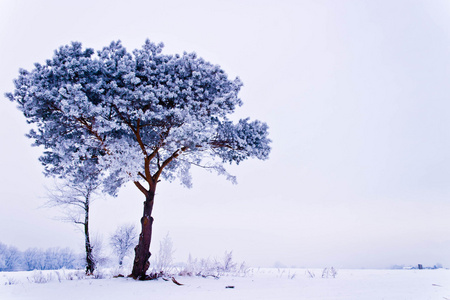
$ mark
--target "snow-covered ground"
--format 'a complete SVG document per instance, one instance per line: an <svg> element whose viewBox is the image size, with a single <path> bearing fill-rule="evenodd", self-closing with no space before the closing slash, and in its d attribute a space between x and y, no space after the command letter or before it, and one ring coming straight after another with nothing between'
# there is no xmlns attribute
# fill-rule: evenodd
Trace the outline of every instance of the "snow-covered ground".
<svg viewBox="0 0 450 300"><path fill-rule="evenodd" d="M176 285L170 280L137 281L126 278L113 278L106 271L102 279L84 278L81 271L70 271L66 270L38 272L6 272L0 273L0 299L4 300L15 299L44 299L48 300L59 299L72 300L95 299L162 299L166 300L175 299L212 299L216 300L227 299L343 299L347 300L352 299L390 299L394 300L407 299L415 299L419 300L430 299L450 299L450 270L445 269L431 270L338 270L335 277L322 278L322 270L288 269L253 269L245 277L229 276L222 276L218 279L211 277L204 278L200 277L176 276L176 280L184 285Z"/></svg>

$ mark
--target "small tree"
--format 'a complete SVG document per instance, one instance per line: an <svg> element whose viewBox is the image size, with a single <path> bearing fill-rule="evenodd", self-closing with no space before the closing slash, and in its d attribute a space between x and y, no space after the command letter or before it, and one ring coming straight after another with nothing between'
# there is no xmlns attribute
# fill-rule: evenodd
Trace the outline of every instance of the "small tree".
<svg viewBox="0 0 450 300"><path fill-rule="evenodd" d="M48 206L57 206L61 207L64 215L63 221L74 223L76 225L81 225L84 234L85 248L86 274L93 274L96 266L94 257L93 256L93 248L91 242L89 228L90 206L96 193L99 188L100 184L96 177L98 173L91 165L91 168L87 168L86 162L83 167L79 166L76 170L77 176L68 176L62 185L60 184L55 184L55 186L48 194L49 201L47 203Z"/></svg>
<svg viewBox="0 0 450 300"><path fill-rule="evenodd" d="M190 166L199 166L226 175L228 179L235 181L234 177L228 174L223 165L227 163L239 163L248 158L266 159L270 151L267 125L259 121L251 121L247 118L234 123L228 118L243 101L237 96L242 84L238 78L231 80L219 66L207 62L195 54L171 55L162 54L163 45L146 41L143 47L130 53L118 42L113 42L95 55L93 49L83 50L80 43L73 43L56 51L54 57L44 65L36 64L32 71L20 70L20 74L15 83L16 90L6 96L17 103L29 122L38 128L30 131L29 137L35 140L35 145L43 145L46 150L40 160L45 165L47 175L65 177L78 167L79 163L88 160L95 160L102 177L105 191L115 196L120 186L130 181L141 191L145 198L139 241L135 249L135 256L132 274L134 278L146 278L149 262L153 220L152 211L157 184L162 178L171 181L177 178L187 187L191 186Z"/></svg>
<svg viewBox="0 0 450 300"><path fill-rule="evenodd" d="M130 224L128 225L122 225L117 228L115 232L110 238L110 244L114 252L117 256L119 261L119 265L122 266L124 257L129 253L135 244L137 240L137 233L134 225Z"/></svg>

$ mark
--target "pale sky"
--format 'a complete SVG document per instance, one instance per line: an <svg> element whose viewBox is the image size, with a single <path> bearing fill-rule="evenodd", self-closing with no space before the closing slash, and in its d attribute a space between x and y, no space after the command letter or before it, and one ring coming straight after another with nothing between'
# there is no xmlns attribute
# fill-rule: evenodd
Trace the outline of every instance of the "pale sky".
<svg viewBox="0 0 450 300"><path fill-rule="evenodd" d="M185 189L176 182L159 184L154 209L154 236L151 252L157 253L160 239L169 232L176 249L176 260L185 261L190 253L196 258L221 257L225 250L233 250L236 259L254 266L271 266L278 261L285 265L298 267L381 268L399 264L450 265L450 2L446 0L420 1L319 0L299 1L47 1L0 0L0 115L0 242L24 249L31 247L70 247L82 253L84 236L71 225L52 220L58 214L56 209L39 208L44 204L45 187L52 182L44 178L38 159L41 149L30 147L32 141L23 136L30 130L22 114L2 95L13 90L12 80L17 77L19 68L31 69L35 62L44 63L59 46L76 41L98 50L119 38L130 51L141 46L147 38L166 45L164 52L169 54L193 51L210 62L221 65L231 78L239 76L245 84L240 94L244 104L235 117L249 117L267 122L273 142L270 159L266 161L248 161L230 169L238 179L238 185L233 185L224 178L198 170L194 171L193 189ZM122 223L139 224L144 198L133 185L123 189L117 198L98 199L92 206L92 232L106 239Z"/></svg>

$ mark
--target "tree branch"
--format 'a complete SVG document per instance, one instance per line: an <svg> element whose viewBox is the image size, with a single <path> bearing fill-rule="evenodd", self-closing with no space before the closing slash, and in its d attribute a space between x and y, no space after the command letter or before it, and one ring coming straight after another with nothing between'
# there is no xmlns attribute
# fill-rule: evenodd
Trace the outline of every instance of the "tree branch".
<svg viewBox="0 0 450 300"><path fill-rule="evenodd" d="M140 182L136 181L134 181L134 183L139 190L147 197L149 192L142 186Z"/></svg>
<svg viewBox="0 0 450 300"><path fill-rule="evenodd" d="M92 124L89 124L87 120L82 116L80 117L75 117L74 119L79 123L83 126L82 127L86 128L91 135L92 135L100 142L103 149L107 154L111 154L111 153L107 148L104 143L104 139L94 130ZM64 113L61 108L60 108L53 104L50 104L50 108L63 114L65 114ZM62 96L67 99L69 98L62 95Z"/></svg>
<svg viewBox="0 0 450 300"><path fill-rule="evenodd" d="M226 148L234 150L244 150L244 148L242 147L236 146L238 147L233 147L229 141L221 140L213 140L209 142L209 145L213 148Z"/></svg>
<svg viewBox="0 0 450 300"><path fill-rule="evenodd" d="M112 106L120 118L131 130L134 134L141 150L145 157L149 156L148 155L147 150L146 152L145 146L140 135L140 119L137 120L137 124L135 129L133 126L130 120L125 118L119 110L113 103Z"/></svg>
<svg viewBox="0 0 450 300"><path fill-rule="evenodd" d="M144 180L148 182L148 180L146 176L140 172L138 172L138 175L142 177Z"/></svg>
<svg viewBox="0 0 450 300"><path fill-rule="evenodd" d="M130 123L129 126L135 135L137 139L139 145L142 151L145 156L148 156L147 151L145 148L145 144L144 144L140 135L140 119L138 119L137 122L136 130L133 130L133 128Z"/></svg>
<svg viewBox="0 0 450 300"><path fill-rule="evenodd" d="M180 154L188 149L187 147L182 147L174 152L173 154L162 163L161 167L159 167L157 172L153 175L153 180L156 182L160 176L163 170L166 166L180 155Z"/></svg>
<svg viewBox="0 0 450 300"><path fill-rule="evenodd" d="M151 186L152 183L152 177L150 171L150 161L149 157L145 157L144 165L144 169L146 180Z"/></svg>

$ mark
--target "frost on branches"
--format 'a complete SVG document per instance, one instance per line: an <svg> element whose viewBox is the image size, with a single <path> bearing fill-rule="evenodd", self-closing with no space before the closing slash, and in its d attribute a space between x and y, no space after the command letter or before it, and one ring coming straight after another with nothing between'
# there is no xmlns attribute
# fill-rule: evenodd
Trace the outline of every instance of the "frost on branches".
<svg viewBox="0 0 450 300"><path fill-rule="evenodd" d="M156 45L147 40L143 47L130 53L118 42L113 42L95 55L93 49L83 49L80 43L74 42L55 51L54 57L43 65L37 64L32 71L21 70L15 84L16 90L6 96L18 104L28 121L36 128L28 133L38 146L42 146L46 149L41 159L47 175L64 177L75 174L79 168L94 164L101 172L100 177L106 192L115 195L122 184L131 180L145 196L144 214L141 220L142 230L138 245L135 250L136 256L132 275L136 278L144 278L148 265L152 218L151 214L156 186L160 178L171 181L177 178L187 187L191 186L190 166L201 166L225 175L227 179L234 180L225 170L224 163L238 163L248 158L267 159L270 149L266 123L244 119L235 124L226 117L243 103L237 96L242 84L239 79L230 80L220 67L205 61L194 54L168 55L162 53L163 44Z"/></svg>

